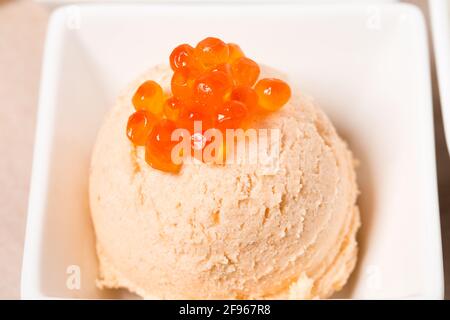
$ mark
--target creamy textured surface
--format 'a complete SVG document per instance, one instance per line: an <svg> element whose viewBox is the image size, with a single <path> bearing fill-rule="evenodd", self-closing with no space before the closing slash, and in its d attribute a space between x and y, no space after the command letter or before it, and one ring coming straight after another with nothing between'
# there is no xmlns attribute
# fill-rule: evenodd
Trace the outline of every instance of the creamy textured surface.
<svg viewBox="0 0 450 320"><path fill-rule="evenodd" d="M310 98L294 94L289 103L279 111L259 121L255 125L262 128L278 128L282 131L279 167L275 174L264 172L256 166L185 164L178 176L151 169L144 160L144 147L135 148L125 135L126 120L133 111L131 97L138 85L145 79L151 79L163 84L168 91L171 73L167 67L158 66L136 81L118 101L101 128L92 157L90 184L90 198L92 215L97 239L97 249L100 267L98 283L100 287L116 288L124 287L146 298L189 299L258 299L272 298L293 299L326 298L343 287L355 265L357 256L356 232L360 224L359 212L355 204L357 195L353 158L345 143L340 139L329 120Z"/></svg>

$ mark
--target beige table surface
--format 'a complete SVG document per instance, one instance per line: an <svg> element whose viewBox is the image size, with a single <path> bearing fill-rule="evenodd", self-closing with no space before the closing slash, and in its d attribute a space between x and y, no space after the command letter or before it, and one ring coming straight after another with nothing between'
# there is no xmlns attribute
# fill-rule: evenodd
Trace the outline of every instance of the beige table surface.
<svg viewBox="0 0 450 320"><path fill-rule="evenodd" d="M44 7L29 1L0 0L0 298L7 299L19 298L20 275L30 176L37 101L43 43L49 11ZM450 162L444 138L438 97L438 93L434 87L435 126L439 192L444 253L444 266L448 280L446 284L446 297L450 298ZM408 1L423 5L423 0ZM433 71L433 78L435 83L435 75Z"/></svg>

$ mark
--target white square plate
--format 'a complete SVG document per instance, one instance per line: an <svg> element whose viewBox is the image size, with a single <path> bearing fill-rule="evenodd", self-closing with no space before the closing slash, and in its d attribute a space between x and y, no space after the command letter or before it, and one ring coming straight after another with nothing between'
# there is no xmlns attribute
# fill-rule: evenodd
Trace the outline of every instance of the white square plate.
<svg viewBox="0 0 450 320"><path fill-rule="evenodd" d="M240 44L250 57L288 73L293 85L314 96L332 119L341 135L346 138L361 164L359 168L360 202L363 226L359 234L360 252L358 265L345 290L337 297L350 298L443 298L442 256L436 184L431 96L426 33L422 15L415 7L402 4L321 6L288 4L280 5L197 5L168 4L164 5L94 5L63 7L55 11L49 25L43 72L22 278L22 297L27 298L98 298L116 296L111 292L101 292L95 288L95 277L97 272L93 232L90 220L88 201L88 170L92 146L103 116L123 87L150 66L166 61L172 47L183 42L195 43L204 37L212 35ZM72 289L72 275L81 271L81 289Z"/></svg>
<svg viewBox="0 0 450 320"><path fill-rule="evenodd" d="M450 0L430 0L429 4L431 23L433 34L433 40L436 64L439 86L442 113L448 150L450 150Z"/></svg>

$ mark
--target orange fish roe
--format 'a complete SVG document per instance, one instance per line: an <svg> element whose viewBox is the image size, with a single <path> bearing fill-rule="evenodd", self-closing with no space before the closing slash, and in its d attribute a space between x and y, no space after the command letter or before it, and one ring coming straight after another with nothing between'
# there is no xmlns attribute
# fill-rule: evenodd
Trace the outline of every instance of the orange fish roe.
<svg viewBox="0 0 450 320"><path fill-rule="evenodd" d="M192 103L184 108L181 112L177 121L178 128L187 129L191 135L199 131L195 129L195 121L201 121L201 133L213 127L213 113L205 105L198 103Z"/></svg>
<svg viewBox="0 0 450 320"><path fill-rule="evenodd" d="M245 57L241 57L235 61L232 65L232 71L233 79L236 85L242 85L252 87L255 83L258 78L260 73L260 69L257 63L250 59Z"/></svg>
<svg viewBox="0 0 450 320"><path fill-rule="evenodd" d="M198 75L204 71L205 71L205 67L201 64L198 58L194 53L194 48L187 44L182 44L173 50L170 56L170 66L174 72L180 72L189 75L193 76Z"/></svg>
<svg viewBox="0 0 450 320"><path fill-rule="evenodd" d="M132 101L134 106L136 110L145 110L151 113L156 115L162 113L162 108L164 101L164 96L163 91L160 85L154 81L150 80L143 83L137 90L133 97Z"/></svg>
<svg viewBox="0 0 450 320"><path fill-rule="evenodd" d="M163 112L165 117L170 120L175 121L178 119L180 114L181 110L185 108L183 101L175 97L169 97L165 102L163 108Z"/></svg>
<svg viewBox="0 0 450 320"><path fill-rule="evenodd" d="M258 96L253 88L246 86L239 86L234 88L231 94L230 98L233 100L239 101L245 104L248 109L250 113L254 113L257 111L258 105Z"/></svg>
<svg viewBox="0 0 450 320"><path fill-rule="evenodd" d="M215 127L223 131L227 129L236 129L241 127L241 125L248 115L248 109L246 105L242 102L235 100L231 100L226 102L216 110Z"/></svg>
<svg viewBox="0 0 450 320"><path fill-rule="evenodd" d="M158 122L158 118L150 113L144 110L140 110L132 114L129 118L127 126L127 136L135 145L140 146L144 146L151 131L154 125Z"/></svg>
<svg viewBox="0 0 450 320"><path fill-rule="evenodd" d="M227 129L244 128L247 122L254 114L277 110L290 100L291 92L289 85L278 79L259 79L260 67L256 62L248 58L237 44L228 44L217 38L209 37L196 44L195 48L187 44L178 45L172 52L169 59L173 75L171 81L171 92L165 95L160 85L150 80L143 83L137 90L132 99L136 112L130 116L127 126L127 136L135 146L145 146L145 154L146 162L155 169L172 173L178 173L183 165L172 160L172 148L180 142L172 140L171 133L178 128L187 129L191 137L192 149L207 148L211 142L204 139L205 132L209 129L220 130L224 136ZM226 156L225 144L223 141L216 157L222 163ZM193 123L197 121L201 121L201 131Z"/></svg>
<svg viewBox="0 0 450 320"><path fill-rule="evenodd" d="M222 71L214 70L206 73L202 75L195 81L194 86L194 99L199 102L210 106L214 108L224 102L224 98L231 93L232 87L233 85L231 75Z"/></svg>
<svg viewBox="0 0 450 320"><path fill-rule="evenodd" d="M207 68L213 68L218 65L228 62L229 56L229 49L228 45L218 38L209 37L199 42L195 48L195 54L198 60Z"/></svg>
<svg viewBox="0 0 450 320"><path fill-rule="evenodd" d="M162 119L153 128L146 142L145 157L147 163L154 168L163 171L177 173L181 168L181 164L175 164L172 160L172 149L177 143L177 141L172 141L171 137L172 133L177 127L173 121Z"/></svg>
<svg viewBox="0 0 450 320"><path fill-rule="evenodd" d="M173 96L182 101L189 101L192 99L193 93L192 89L194 84L194 79L193 79L186 74L181 72L174 72L174 73L171 80L171 88Z"/></svg>
<svg viewBox="0 0 450 320"><path fill-rule="evenodd" d="M259 106L267 111L275 111L282 107L289 99L291 95L291 91L289 86L283 81L278 79L268 78L270 79L261 79L255 86L255 90L258 96L258 100Z"/></svg>
<svg viewBox="0 0 450 320"><path fill-rule="evenodd" d="M243 51L241 49L238 45L233 43L229 43L228 45L229 51L229 63L233 63L235 61L239 58L243 57L244 55Z"/></svg>
<svg viewBox="0 0 450 320"><path fill-rule="evenodd" d="M170 64L171 68L175 71L186 72L191 68L194 60L194 48L187 44L182 44L175 48L172 52L170 56Z"/></svg>

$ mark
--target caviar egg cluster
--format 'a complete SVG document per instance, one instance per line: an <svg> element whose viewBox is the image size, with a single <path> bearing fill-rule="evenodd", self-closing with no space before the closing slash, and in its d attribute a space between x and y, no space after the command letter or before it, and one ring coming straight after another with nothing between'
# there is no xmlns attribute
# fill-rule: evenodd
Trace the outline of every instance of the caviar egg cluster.
<svg viewBox="0 0 450 320"><path fill-rule="evenodd" d="M291 93L290 87L282 80L271 78L258 79L260 74L260 67L256 62L246 57L238 45L224 42L217 38L209 37L199 42L195 48L187 44L180 45L173 50L170 56L170 64L173 74L171 81L171 93L165 93L159 84L151 80L142 83L135 93L132 99L135 111L129 118L127 126L127 136L135 146L145 146L145 161L154 168L166 172L177 173L183 164L175 164L171 159L172 148L179 142L171 140L171 133L178 128L187 129L192 138L203 134L206 130L214 128L225 134L227 129L244 128L246 121L256 114L277 111L290 99ZM201 121L202 132L194 131L194 121Z"/></svg>

